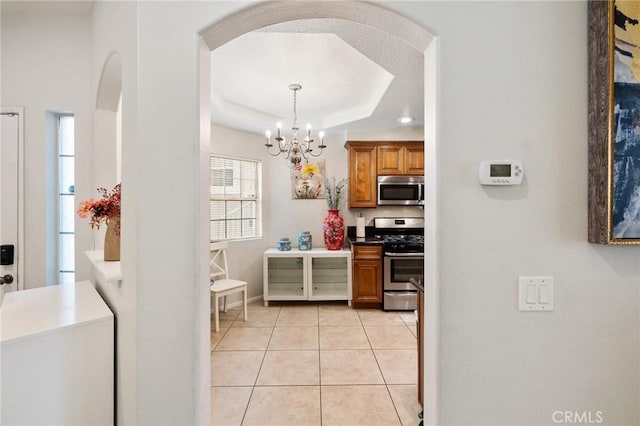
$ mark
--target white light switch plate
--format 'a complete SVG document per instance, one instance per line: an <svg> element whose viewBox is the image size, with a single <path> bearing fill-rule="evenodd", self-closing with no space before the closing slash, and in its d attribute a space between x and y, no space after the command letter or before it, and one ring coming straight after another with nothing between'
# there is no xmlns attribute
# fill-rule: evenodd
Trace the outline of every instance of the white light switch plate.
<svg viewBox="0 0 640 426"><path fill-rule="evenodd" d="M554 277L519 277L519 311L553 311L554 307Z"/></svg>

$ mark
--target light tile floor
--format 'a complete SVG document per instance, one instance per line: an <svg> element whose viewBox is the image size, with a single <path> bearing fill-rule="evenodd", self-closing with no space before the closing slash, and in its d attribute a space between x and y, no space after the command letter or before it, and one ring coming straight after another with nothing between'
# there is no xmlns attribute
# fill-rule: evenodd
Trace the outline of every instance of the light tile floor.
<svg viewBox="0 0 640 426"><path fill-rule="evenodd" d="M395 313L378 310L353 310L344 303L271 303L267 308L261 302L249 304L247 322L242 321L241 308L234 308L220 315L220 331L211 333L212 425L341 425L345 426L374 425L417 425L420 408L417 399L417 357L415 316L410 312Z"/></svg>

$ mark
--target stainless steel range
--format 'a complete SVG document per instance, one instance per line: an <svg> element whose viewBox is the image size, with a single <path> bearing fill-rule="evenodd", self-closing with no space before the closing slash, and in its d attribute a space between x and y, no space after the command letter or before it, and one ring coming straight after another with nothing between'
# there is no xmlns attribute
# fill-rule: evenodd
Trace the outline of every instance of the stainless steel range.
<svg viewBox="0 0 640 426"><path fill-rule="evenodd" d="M417 310L417 292L415 288L410 282L410 278L423 279L424 275L424 218L408 217L404 218L374 218L374 235L383 242L383 310Z"/></svg>

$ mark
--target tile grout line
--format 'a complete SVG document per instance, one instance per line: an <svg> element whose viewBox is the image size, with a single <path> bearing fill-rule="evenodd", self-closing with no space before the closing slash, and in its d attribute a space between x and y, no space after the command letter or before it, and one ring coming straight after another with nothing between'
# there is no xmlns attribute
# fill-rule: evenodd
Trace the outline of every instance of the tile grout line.
<svg viewBox="0 0 640 426"><path fill-rule="evenodd" d="M380 365L378 358L374 349L369 339L369 336L366 329L367 328L362 325L370 345L375 360L381 375L383 379L385 388L394 408L399 424L402 425L402 420L399 413L398 408L392 396L390 391L388 382ZM406 324L401 316L400 318L405 326L406 328Z"/></svg>
<svg viewBox="0 0 640 426"><path fill-rule="evenodd" d="M255 390L258 379L262 370L267 353L268 348L272 337L275 330L275 324L277 324L277 320L280 314L281 308L277 314L275 322L265 348L263 357L259 367L258 372L254 381L254 385L251 388L251 392L241 421L241 425L244 423L249 406Z"/></svg>
<svg viewBox="0 0 640 426"><path fill-rule="evenodd" d="M402 420L399 413L398 408L391 394L388 381L383 372L377 357L376 352L372 349L373 354L379 369L384 381L385 388L394 408L397 417L400 425L402 425Z"/></svg>
<svg viewBox="0 0 640 426"><path fill-rule="evenodd" d="M318 309L318 323L317 327L318 347L318 372L319 394L320 426L322 426L323 422L322 398L322 390L321 355L320 332L320 309Z"/></svg>

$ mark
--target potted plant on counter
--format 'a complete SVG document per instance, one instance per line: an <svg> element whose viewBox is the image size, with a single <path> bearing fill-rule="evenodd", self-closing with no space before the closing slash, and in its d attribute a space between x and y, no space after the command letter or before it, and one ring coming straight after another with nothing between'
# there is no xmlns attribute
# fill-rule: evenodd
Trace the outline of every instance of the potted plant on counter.
<svg viewBox="0 0 640 426"><path fill-rule="evenodd" d="M104 188L98 188L97 191L103 196L99 199L89 199L81 202L77 212L80 218L85 218L90 217L90 224L91 228L99 229L102 223L106 223L107 227L104 246L104 261L120 261L120 228L121 206L121 184L117 184L110 192Z"/></svg>

